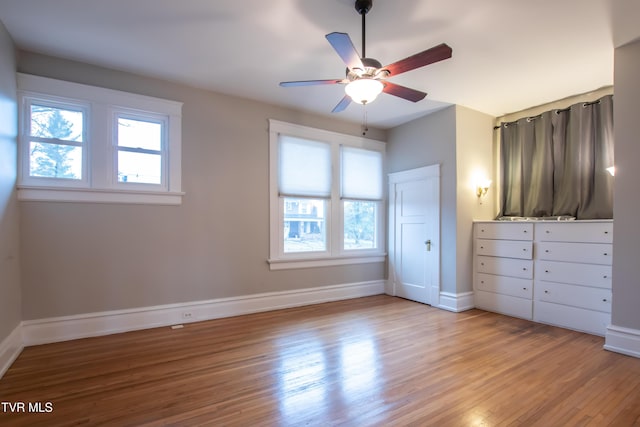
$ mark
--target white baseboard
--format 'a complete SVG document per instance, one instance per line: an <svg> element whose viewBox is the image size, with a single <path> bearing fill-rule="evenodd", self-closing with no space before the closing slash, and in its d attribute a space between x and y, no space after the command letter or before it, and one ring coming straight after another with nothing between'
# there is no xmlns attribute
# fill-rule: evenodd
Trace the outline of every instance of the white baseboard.
<svg viewBox="0 0 640 427"><path fill-rule="evenodd" d="M610 325L607 328L604 349L635 357L640 358L640 330Z"/></svg>
<svg viewBox="0 0 640 427"><path fill-rule="evenodd" d="M22 340L24 346L35 345L124 332L220 318L340 300L382 294L385 290L385 280L374 281L295 290L291 291L265 293L253 295L139 308L24 321L22 323Z"/></svg>
<svg viewBox="0 0 640 427"><path fill-rule="evenodd" d="M18 325L0 344L0 379L23 350L23 341L21 333L21 325Z"/></svg>
<svg viewBox="0 0 640 427"><path fill-rule="evenodd" d="M473 292L469 292L461 293L456 294L447 292L440 292L439 297L439 303L436 307L446 310L454 312L459 312L469 310L475 307L474 296Z"/></svg>

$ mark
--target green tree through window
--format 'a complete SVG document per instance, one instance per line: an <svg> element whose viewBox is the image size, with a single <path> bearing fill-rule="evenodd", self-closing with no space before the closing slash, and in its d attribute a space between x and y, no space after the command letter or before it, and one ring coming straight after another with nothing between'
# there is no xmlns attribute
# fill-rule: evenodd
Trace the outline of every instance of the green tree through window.
<svg viewBox="0 0 640 427"><path fill-rule="evenodd" d="M32 141L30 152L31 163L30 170L31 176L76 179L80 179L77 164L79 160L78 155L82 148L76 143L82 139L82 131L76 131L74 123L66 118L65 115L76 120L82 127L82 112L68 111L45 106L32 105L31 112L31 135L37 141ZM76 142L74 145L69 142Z"/></svg>
<svg viewBox="0 0 640 427"><path fill-rule="evenodd" d="M344 201L344 241L345 249L372 249L376 247L376 202L364 201Z"/></svg>

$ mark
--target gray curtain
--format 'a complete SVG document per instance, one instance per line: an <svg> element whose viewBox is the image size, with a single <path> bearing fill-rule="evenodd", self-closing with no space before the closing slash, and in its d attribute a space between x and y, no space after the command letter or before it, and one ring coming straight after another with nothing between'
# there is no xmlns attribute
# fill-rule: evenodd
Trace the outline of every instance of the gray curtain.
<svg viewBox="0 0 640 427"><path fill-rule="evenodd" d="M501 126L501 159L502 199L500 216L529 216L534 217L557 216L571 216L582 219L613 218L613 178L605 169L614 164L613 145L613 95L608 95L593 103L578 103L567 109L549 111L535 117L521 119Z"/></svg>

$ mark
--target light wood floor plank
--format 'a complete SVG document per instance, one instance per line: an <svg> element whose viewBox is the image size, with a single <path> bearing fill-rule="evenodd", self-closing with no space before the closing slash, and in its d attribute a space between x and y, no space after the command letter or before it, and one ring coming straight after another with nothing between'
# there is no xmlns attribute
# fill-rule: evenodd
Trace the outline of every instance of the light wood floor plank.
<svg viewBox="0 0 640 427"><path fill-rule="evenodd" d="M161 328L26 348L0 382L0 400L4 402L52 402L52 413L0 413L0 425L17 426L99 425L118 426L204 425L221 426L374 426L640 426L640 360L603 350L603 338L477 310L452 313L393 297L377 296L190 324L181 329Z"/></svg>

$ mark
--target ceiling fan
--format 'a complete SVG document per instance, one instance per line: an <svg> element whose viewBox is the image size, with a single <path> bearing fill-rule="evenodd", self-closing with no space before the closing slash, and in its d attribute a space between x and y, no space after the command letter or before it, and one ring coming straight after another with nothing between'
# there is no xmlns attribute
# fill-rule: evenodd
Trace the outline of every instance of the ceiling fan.
<svg viewBox="0 0 640 427"><path fill-rule="evenodd" d="M288 87L318 85L345 84L345 95L331 112L342 112L352 101L362 104L367 104L371 102L382 92L390 94L414 102L422 100L428 94L420 91L389 82L387 78L452 57L452 49L444 43L383 67L380 62L375 59L366 57L365 42L365 17L372 6L372 0L355 0L355 9L362 17L362 58L358 53L348 34L339 32L333 32L325 36L334 49L347 65L346 78L342 79L314 80L281 82L279 86Z"/></svg>

